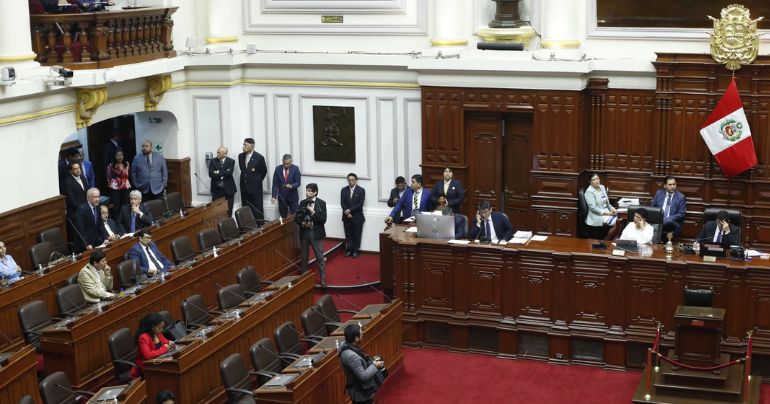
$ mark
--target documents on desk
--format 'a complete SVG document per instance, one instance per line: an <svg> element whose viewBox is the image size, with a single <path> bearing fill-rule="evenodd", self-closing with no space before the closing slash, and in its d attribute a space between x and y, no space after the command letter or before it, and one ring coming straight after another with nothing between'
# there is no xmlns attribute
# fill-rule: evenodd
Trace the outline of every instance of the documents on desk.
<svg viewBox="0 0 770 404"><path fill-rule="evenodd" d="M450 239L452 240L448 240L448 244L453 244L466 245L470 243L470 240L464 240Z"/></svg>
<svg viewBox="0 0 770 404"><path fill-rule="evenodd" d="M621 208L627 208L631 206L636 206L640 205L639 198L621 198L618 202L618 206Z"/></svg>
<svg viewBox="0 0 770 404"><path fill-rule="evenodd" d="M406 233L416 233L418 232L417 227L409 227L403 231Z"/></svg>
<svg viewBox="0 0 770 404"><path fill-rule="evenodd" d="M531 241L541 241L539 242L546 241L548 238L548 236L542 235L533 235L531 239Z"/></svg>

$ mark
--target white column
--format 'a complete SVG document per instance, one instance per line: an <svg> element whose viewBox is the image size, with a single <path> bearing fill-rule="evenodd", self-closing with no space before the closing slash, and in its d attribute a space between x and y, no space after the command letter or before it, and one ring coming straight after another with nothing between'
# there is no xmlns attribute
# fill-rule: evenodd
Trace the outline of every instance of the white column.
<svg viewBox="0 0 770 404"><path fill-rule="evenodd" d="M208 0L208 34L205 41L209 44L228 43L234 43L239 41L240 23L240 16L238 12L242 4L242 0Z"/></svg>
<svg viewBox="0 0 770 404"><path fill-rule="evenodd" d="M433 37L430 41L433 46L464 46L469 42L465 35L467 22L472 13L465 0L436 0L434 3L433 18L434 32Z"/></svg>
<svg viewBox="0 0 770 404"><path fill-rule="evenodd" d="M36 56L32 51L30 30L29 7L27 0L4 0L0 14L0 65L18 64L24 62L32 62Z"/></svg>
<svg viewBox="0 0 770 404"><path fill-rule="evenodd" d="M576 17L581 13L580 5L582 2L574 0L542 0L542 22L543 20L541 47L548 49L572 49L580 47L579 32L579 23L580 19Z"/></svg>

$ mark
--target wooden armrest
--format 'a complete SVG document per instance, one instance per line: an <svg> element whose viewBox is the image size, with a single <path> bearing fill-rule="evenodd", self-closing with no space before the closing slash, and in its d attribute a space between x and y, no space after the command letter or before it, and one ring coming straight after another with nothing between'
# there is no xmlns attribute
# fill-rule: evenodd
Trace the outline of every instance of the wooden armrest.
<svg viewBox="0 0 770 404"><path fill-rule="evenodd" d="M325 326L330 326L335 328L335 329L340 327L344 324L340 322L327 322L326 321Z"/></svg>
<svg viewBox="0 0 770 404"><path fill-rule="evenodd" d="M237 392L245 394L247 394L252 397L255 397L255 395L253 391L245 390L246 389L232 388L227 388L226 391L229 392Z"/></svg>

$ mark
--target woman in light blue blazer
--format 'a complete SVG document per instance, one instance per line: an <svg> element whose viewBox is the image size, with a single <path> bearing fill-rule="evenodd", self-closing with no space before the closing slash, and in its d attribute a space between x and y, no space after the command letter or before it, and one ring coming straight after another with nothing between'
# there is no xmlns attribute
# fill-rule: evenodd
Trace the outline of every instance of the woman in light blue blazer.
<svg viewBox="0 0 770 404"><path fill-rule="evenodd" d="M617 218L616 210L610 203L605 187L600 182L599 174L593 173L590 179L590 185L585 191L585 199L588 207L588 211L585 222L588 226L597 227L610 226L614 225Z"/></svg>

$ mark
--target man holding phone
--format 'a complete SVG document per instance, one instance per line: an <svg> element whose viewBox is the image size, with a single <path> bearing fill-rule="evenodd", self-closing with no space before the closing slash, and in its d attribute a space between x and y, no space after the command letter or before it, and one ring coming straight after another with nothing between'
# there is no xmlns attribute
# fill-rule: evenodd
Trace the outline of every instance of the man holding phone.
<svg viewBox="0 0 770 404"><path fill-rule="evenodd" d="M740 241L738 238L738 227L734 225L730 224L728 212L723 210L718 212L716 220L707 222L696 239L706 242L720 243L725 246L735 245L739 245Z"/></svg>

